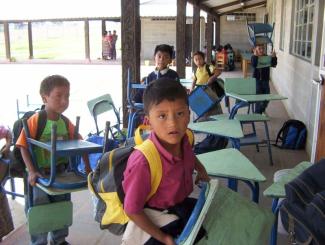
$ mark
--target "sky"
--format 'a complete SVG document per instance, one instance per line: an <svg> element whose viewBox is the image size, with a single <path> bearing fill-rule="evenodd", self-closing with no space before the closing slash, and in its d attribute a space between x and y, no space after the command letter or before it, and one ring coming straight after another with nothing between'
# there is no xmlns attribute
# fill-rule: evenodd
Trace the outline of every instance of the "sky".
<svg viewBox="0 0 325 245"><path fill-rule="evenodd" d="M121 13L120 8L120 0L45 0L1 0L0 16L0 20L44 19L65 18L90 17L119 17ZM176 0L140 0L140 16L176 16ZM193 12L192 7L189 3L187 6L187 15L192 15Z"/></svg>

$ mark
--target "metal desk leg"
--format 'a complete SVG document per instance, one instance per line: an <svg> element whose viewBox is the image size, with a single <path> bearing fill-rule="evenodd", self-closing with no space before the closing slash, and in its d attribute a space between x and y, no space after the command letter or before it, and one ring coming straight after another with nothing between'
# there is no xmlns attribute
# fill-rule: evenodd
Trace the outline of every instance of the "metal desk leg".
<svg viewBox="0 0 325 245"><path fill-rule="evenodd" d="M230 138L232 145L232 147L238 150L240 150L240 140L235 138Z"/></svg>
<svg viewBox="0 0 325 245"><path fill-rule="evenodd" d="M246 180L241 180L248 185L251 190L252 194L252 201L254 201L256 203L260 202L259 201L259 183L257 182L253 182Z"/></svg>
<svg viewBox="0 0 325 245"><path fill-rule="evenodd" d="M276 245L277 243L277 236L278 220L278 215L279 209L278 204L279 198L273 198L272 203L272 211L275 216L274 224L273 224L272 228L270 241L270 245Z"/></svg>
<svg viewBox="0 0 325 245"><path fill-rule="evenodd" d="M236 180L238 179L228 178L228 188L232 189L233 191L237 192L238 188L238 180Z"/></svg>

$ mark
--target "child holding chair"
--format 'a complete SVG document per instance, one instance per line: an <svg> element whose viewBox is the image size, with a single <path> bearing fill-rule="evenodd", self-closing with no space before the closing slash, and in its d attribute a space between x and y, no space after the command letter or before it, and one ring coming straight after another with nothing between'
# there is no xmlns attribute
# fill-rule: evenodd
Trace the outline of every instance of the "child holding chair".
<svg viewBox="0 0 325 245"><path fill-rule="evenodd" d="M193 75L193 79L192 86L190 92L194 90L196 86L199 86L206 85L210 87L214 93L218 95L218 91L219 87L217 80L221 73L222 72L213 65L210 65L206 64L205 59L205 55L202 51L198 51L193 54L193 60L197 68ZM222 110L219 102L216 106L215 106L205 114L205 117L215 114L222 114Z"/></svg>
<svg viewBox="0 0 325 245"><path fill-rule="evenodd" d="M269 94L270 92L270 87L269 83L270 77L270 67L276 67L277 63L277 59L275 51L273 49L271 56L271 61L270 66L267 66L259 68L259 57L265 56L264 49L264 44L258 44L254 47L253 52L253 54L251 58L251 64L254 69L252 77L253 76L256 80L256 94ZM267 100L263 102L257 102L255 106L255 113L259 113L260 114L265 113L268 104Z"/></svg>
<svg viewBox="0 0 325 245"><path fill-rule="evenodd" d="M194 154L186 132L190 117L188 98L186 90L180 83L168 78L161 78L148 85L144 93L144 109L147 119L152 131L149 137L156 147L159 153L162 164L162 179L156 192L147 202L146 199L151 190L151 179L148 163L144 155L138 150L134 150L130 156L124 173L123 188L125 193L124 204L124 209L130 220L128 224L122 240L122 244L174 244L174 239L183 229L194 207L196 200L188 197L193 190L193 185L192 174L195 169L197 172L196 181L210 181L205 169ZM158 216L158 221L153 219ZM202 228L200 235L202 237Z"/></svg>
<svg viewBox="0 0 325 245"><path fill-rule="evenodd" d="M69 107L70 83L65 77L58 75L47 76L41 83L40 88L40 94L45 105L46 119L45 127L38 140L44 142L50 141L51 137L51 129L53 124L57 124L57 139L64 140L73 139L75 126L67 119L63 119L62 113ZM33 165L28 148L26 136L24 130L22 130L16 144L20 148L23 159L28 171L28 182L32 187L33 205L40 205L63 201L67 201L71 199L71 195L67 194L51 196L35 186L36 184L37 178L50 174L50 155L48 151L39 147L35 147L34 151L39 170L39 172ZM50 244L61 245L69 244L65 239L68 235L68 227L50 232ZM37 112L26 121L32 138L36 137L38 122L41 112ZM64 172L67 170L68 160L65 156L57 158L56 173L59 174ZM36 235L31 235L31 244L47 244L47 233L43 233ZM91 172L88 156L83 156L86 166L85 168L87 173ZM26 212L30 206L26 198ZM65 120L68 120L68 126L65 121Z"/></svg>

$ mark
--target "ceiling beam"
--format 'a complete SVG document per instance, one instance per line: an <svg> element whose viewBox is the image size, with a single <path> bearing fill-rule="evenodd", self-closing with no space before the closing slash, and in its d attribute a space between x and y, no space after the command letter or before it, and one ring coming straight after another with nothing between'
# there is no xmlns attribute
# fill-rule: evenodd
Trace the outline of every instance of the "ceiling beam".
<svg viewBox="0 0 325 245"><path fill-rule="evenodd" d="M200 9L215 17L218 17L217 11L216 13L212 8L207 7L204 3L203 5L200 0L188 0L186 1L190 3L190 4L198 6Z"/></svg>
<svg viewBox="0 0 325 245"><path fill-rule="evenodd" d="M220 16L231 13L239 11L242 11L244 9L250 9L250 8L262 6L266 4L266 1L262 1L264 2L261 2L249 5L241 6L243 7L239 8L228 11L220 13L219 16Z"/></svg>
<svg viewBox="0 0 325 245"><path fill-rule="evenodd" d="M231 2L225 4L219 5L215 7L213 7L214 12L215 11L220 10L220 9L230 7L235 5L239 5L241 3L246 3L250 1L253 1L251 0L239 0Z"/></svg>

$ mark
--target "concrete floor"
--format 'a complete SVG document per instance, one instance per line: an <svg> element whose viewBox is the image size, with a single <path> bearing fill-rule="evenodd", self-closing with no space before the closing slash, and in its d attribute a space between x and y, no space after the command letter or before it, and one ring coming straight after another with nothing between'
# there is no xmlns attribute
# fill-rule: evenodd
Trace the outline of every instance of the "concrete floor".
<svg viewBox="0 0 325 245"><path fill-rule="evenodd" d="M72 198L74 205L74 219L73 224L70 228L69 236L67 239L72 245L105 244L120 244L120 237L112 235L109 232L100 230L98 223L95 222L92 216L93 210L91 198L88 191L87 190L72 194ZM271 208L271 199L264 197L262 193L273 181L273 173L280 169L290 168L302 161L309 160L309 156L303 151L283 150L272 146L274 166L270 166L266 147L261 147L259 152L257 152L255 146L245 146L241 148L241 152L246 155L264 175L268 180L260 185L260 204L262 207ZM7 245L27 245L29 239L25 223L26 221L23 212L23 206L15 201L10 201L13 212L16 230L7 236L1 244ZM271 119L269 126L271 140L275 140L277 132L288 118L288 116L281 101L275 101L270 103L267 112ZM239 184L239 192L250 199L250 193L247 187L243 184ZM235 77L243 76L239 70L234 72L224 72L221 77ZM289 244L288 239L284 235L279 235L278 240L279 245ZM258 135L262 138L264 137L264 127L257 124ZM223 185L226 182L222 181ZM275 92L273 88L271 89Z"/></svg>

